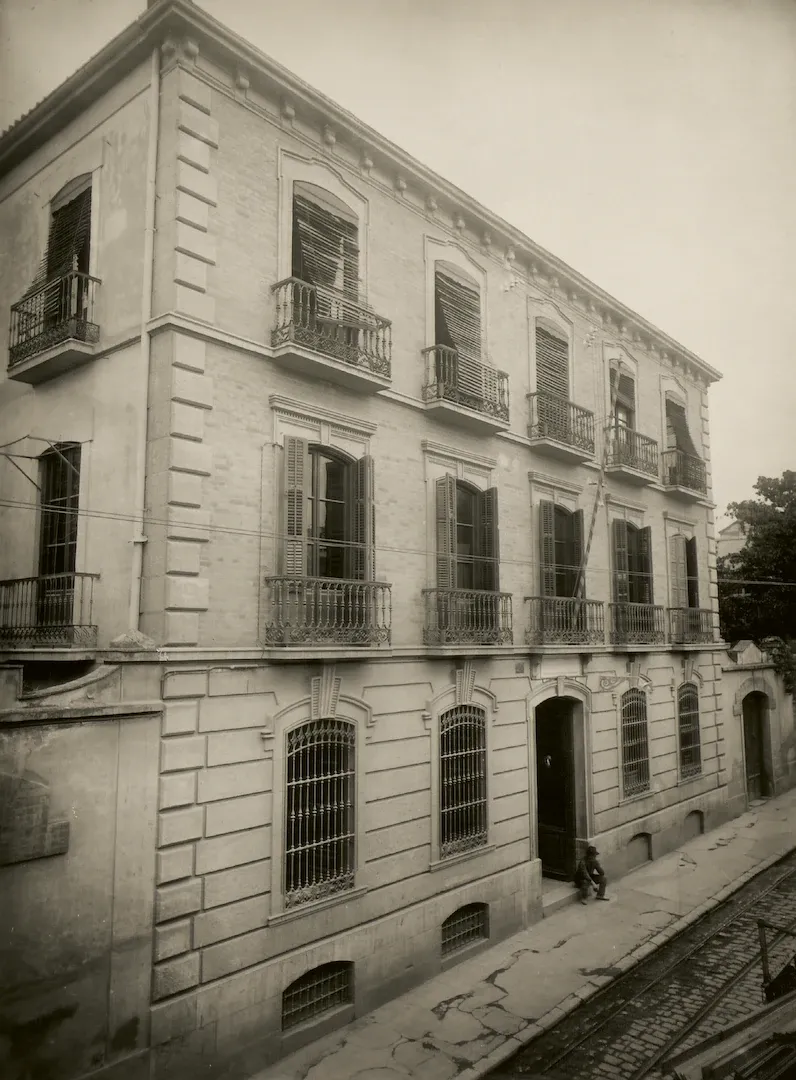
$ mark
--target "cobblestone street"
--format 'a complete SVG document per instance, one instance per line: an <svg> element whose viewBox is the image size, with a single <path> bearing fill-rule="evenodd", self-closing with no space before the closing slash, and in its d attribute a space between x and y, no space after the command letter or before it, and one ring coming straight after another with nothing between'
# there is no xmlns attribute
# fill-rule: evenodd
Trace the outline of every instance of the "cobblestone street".
<svg viewBox="0 0 796 1080"><path fill-rule="evenodd" d="M671 1054L695 1045L722 1028L743 1018L762 1004L760 950L756 919L764 918L784 927L796 927L796 853L751 880L726 902L570 1014L564 1020L488 1075L494 1080L513 1080L520 1077L542 1076L572 1080L638 1080L642 1077L660 1077L658 1063ZM796 952L796 938L779 934L769 946L771 972L775 975ZM583 976L614 975L612 968L590 969L586 962L582 969Z"/></svg>

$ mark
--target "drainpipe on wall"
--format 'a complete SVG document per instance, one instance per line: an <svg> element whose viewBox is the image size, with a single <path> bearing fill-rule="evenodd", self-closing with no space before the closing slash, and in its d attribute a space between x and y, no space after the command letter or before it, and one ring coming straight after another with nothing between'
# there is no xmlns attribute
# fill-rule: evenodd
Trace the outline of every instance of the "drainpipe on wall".
<svg viewBox="0 0 796 1080"><path fill-rule="evenodd" d="M152 305L157 155L159 127L160 81L160 50L156 47L152 51L149 96L149 113L150 117L146 177L144 251L141 309L140 370L143 382L142 405L138 428L137 461L135 483L134 521L132 543L133 552L128 621L129 631L138 631L140 616L144 545L147 540L144 529L148 412L151 342L148 326L151 317Z"/></svg>

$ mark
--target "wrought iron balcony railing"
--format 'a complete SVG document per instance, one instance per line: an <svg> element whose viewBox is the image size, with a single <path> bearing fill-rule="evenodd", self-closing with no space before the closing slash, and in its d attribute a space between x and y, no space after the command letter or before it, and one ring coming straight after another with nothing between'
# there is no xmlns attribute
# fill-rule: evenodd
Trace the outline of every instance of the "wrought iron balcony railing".
<svg viewBox="0 0 796 1080"><path fill-rule="evenodd" d="M551 597L525 597L530 604L529 624L525 637L528 645L554 644L605 644L604 602L573 598Z"/></svg>
<svg viewBox="0 0 796 1080"><path fill-rule="evenodd" d="M424 401L446 401L509 424L509 383L507 374L479 361L460 354L457 350L437 345L423 350L426 361L426 372L423 393Z"/></svg>
<svg viewBox="0 0 796 1080"><path fill-rule="evenodd" d="M428 645L463 644L497 645L511 644L513 640L512 594L477 590L433 588L423 590L425 601L424 643Z"/></svg>
<svg viewBox="0 0 796 1080"><path fill-rule="evenodd" d="M675 449L666 451L662 454L663 472L663 482L665 486L680 487L705 495L707 491L706 467L703 460L680 450Z"/></svg>
<svg viewBox="0 0 796 1080"><path fill-rule="evenodd" d="M271 334L273 347L291 342L345 363L389 378L391 373L391 323L354 299L335 290L313 285L292 277L276 283L272 288L276 298L276 322Z"/></svg>
<svg viewBox="0 0 796 1080"><path fill-rule="evenodd" d="M389 643L391 634L391 585L386 583L324 578L269 576L265 580L270 592L264 643L271 645L315 645L319 644L372 646Z"/></svg>
<svg viewBox="0 0 796 1080"><path fill-rule="evenodd" d="M0 581L0 648L22 648L35 647L50 648L83 646L92 648L97 642L97 627L93 622L93 604L94 584L100 575L83 573L58 574Z"/></svg>
<svg viewBox="0 0 796 1080"><path fill-rule="evenodd" d="M610 603L611 642L618 644L661 644L665 642L665 620L663 607L636 603Z"/></svg>
<svg viewBox="0 0 796 1080"><path fill-rule="evenodd" d="M609 442L608 465L612 467L623 466L656 478L658 474L658 445L657 441L631 429L617 425L606 427L606 437Z"/></svg>
<svg viewBox="0 0 796 1080"><path fill-rule="evenodd" d="M593 413L555 394L540 391L528 395L531 407L529 431L529 439L550 439L581 450L593 456L595 448L594 419Z"/></svg>
<svg viewBox="0 0 796 1080"><path fill-rule="evenodd" d="M9 368L64 341L72 339L91 344L99 341L99 327L94 321L94 306L96 287L102 282L92 276L73 270L30 291L19 301L11 306L9 341Z"/></svg>
<svg viewBox="0 0 796 1080"><path fill-rule="evenodd" d="M692 608L669 608L669 617L670 640L674 643L700 643L713 641L713 613L710 609Z"/></svg>

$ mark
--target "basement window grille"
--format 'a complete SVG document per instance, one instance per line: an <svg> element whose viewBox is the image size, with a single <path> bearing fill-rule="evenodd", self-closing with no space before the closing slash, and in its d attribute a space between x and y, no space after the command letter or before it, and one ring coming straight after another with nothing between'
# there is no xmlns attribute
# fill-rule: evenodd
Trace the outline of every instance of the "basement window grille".
<svg viewBox="0 0 796 1080"><path fill-rule="evenodd" d="M683 779L701 774L701 754L699 716L699 700L697 686L692 683L683 683L678 690L678 719L680 772Z"/></svg>
<svg viewBox="0 0 796 1080"><path fill-rule="evenodd" d="M488 831L486 757L486 715L484 710L469 705L448 709L440 718L440 851L442 857L454 855L485 845Z"/></svg>
<svg viewBox="0 0 796 1080"><path fill-rule="evenodd" d="M469 904L458 909L454 912L443 922L441 930L442 940L441 950L443 958L477 941L487 940L489 936L488 925L488 904Z"/></svg>
<svg viewBox="0 0 796 1080"><path fill-rule="evenodd" d="M355 857L355 726L347 721L324 719L307 723L289 732L287 738L285 840L285 907L290 908L350 889L354 886Z"/></svg>
<svg viewBox="0 0 796 1080"><path fill-rule="evenodd" d="M332 962L318 967L304 974L287 987L282 995L282 1031L287 1030L343 1005L353 1002L353 964L349 962Z"/></svg>
<svg viewBox="0 0 796 1080"><path fill-rule="evenodd" d="M622 772L624 797L628 797L648 791L650 786L650 777L647 712L646 699L642 690L632 689L623 694L621 703L622 717Z"/></svg>

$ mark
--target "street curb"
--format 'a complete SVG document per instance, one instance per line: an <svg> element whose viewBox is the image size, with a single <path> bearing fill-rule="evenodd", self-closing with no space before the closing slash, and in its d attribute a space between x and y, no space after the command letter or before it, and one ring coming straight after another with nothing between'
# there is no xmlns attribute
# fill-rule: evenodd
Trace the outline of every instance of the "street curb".
<svg viewBox="0 0 796 1080"><path fill-rule="evenodd" d="M528 1047L537 1038L551 1028L582 1003L632 968L738 891L750 880L771 867L796 850L794 846L789 846L784 851L769 857L743 873L708 899L628 953L612 965L616 973L597 985L588 980L561 1001L512 1036L508 1037L505 1043L458 1074L461 1080L478 1080L519 1051ZM525 1037L532 1031L530 1038Z"/></svg>

